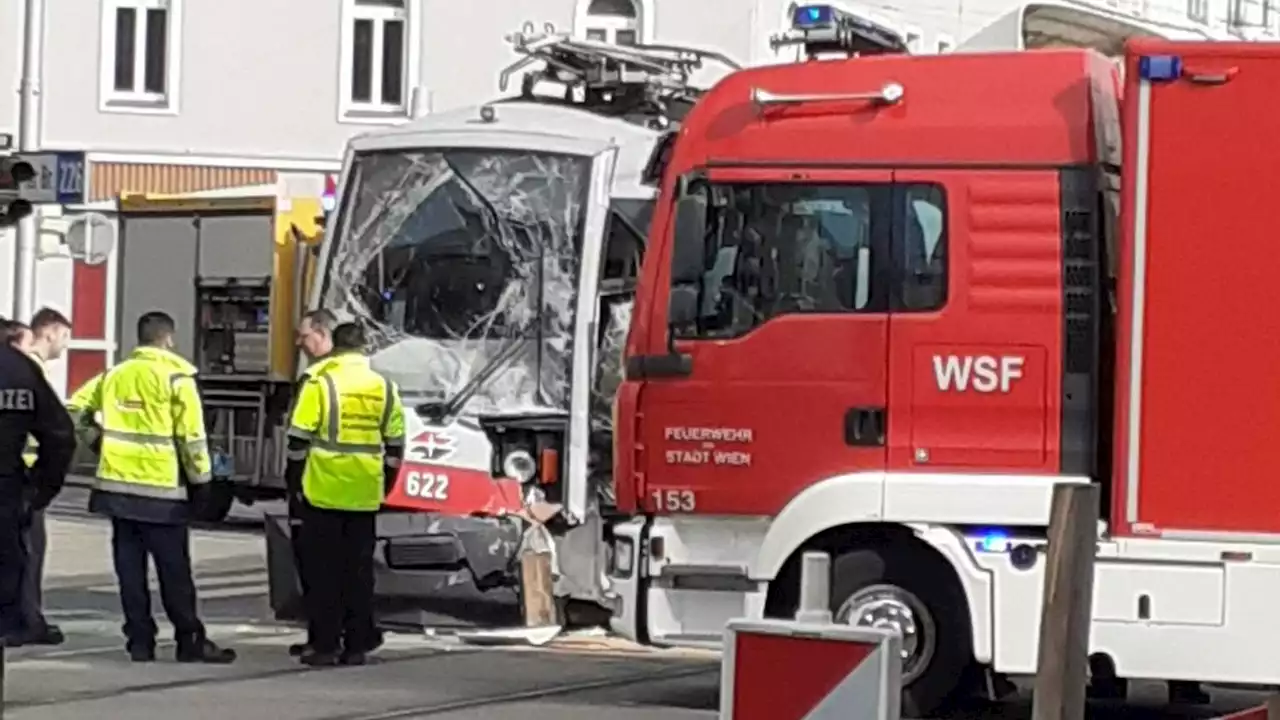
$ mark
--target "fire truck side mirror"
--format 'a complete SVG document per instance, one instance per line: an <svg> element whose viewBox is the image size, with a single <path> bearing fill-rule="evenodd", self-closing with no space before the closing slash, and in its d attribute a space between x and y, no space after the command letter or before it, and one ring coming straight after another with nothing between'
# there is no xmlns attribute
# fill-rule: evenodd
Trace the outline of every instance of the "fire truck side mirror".
<svg viewBox="0 0 1280 720"><path fill-rule="evenodd" d="M690 194L682 197L676 201L674 218L673 246L671 259L672 285L693 284L700 282L706 269L706 245L708 202L706 196L701 194Z"/></svg>

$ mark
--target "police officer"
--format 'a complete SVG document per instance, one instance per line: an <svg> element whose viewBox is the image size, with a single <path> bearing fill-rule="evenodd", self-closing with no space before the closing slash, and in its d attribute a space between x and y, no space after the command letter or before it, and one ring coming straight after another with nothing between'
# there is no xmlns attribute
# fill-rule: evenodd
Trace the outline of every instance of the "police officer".
<svg viewBox="0 0 1280 720"><path fill-rule="evenodd" d="M34 348L34 336L29 326L19 321L8 321L7 328L7 342L15 348L30 355Z"/></svg>
<svg viewBox="0 0 1280 720"><path fill-rule="evenodd" d="M322 370L333 349L332 332L337 323L333 313L325 309L316 309L304 314L299 323L296 335L296 344L312 362L295 386L293 396L299 397L308 379ZM288 493L288 507L290 522L290 536L295 564L304 598L308 593L307 575L303 570L305 556L302 538L303 530L302 526L303 514L301 506L301 487L292 487ZM288 649L290 656L299 657L311 646L312 638L308 636L307 642L292 644Z"/></svg>
<svg viewBox="0 0 1280 720"><path fill-rule="evenodd" d="M47 538L43 511L34 511L24 536L28 562L23 588L24 631L20 642L25 645L60 645L65 639L60 627L48 622L43 612L43 577ZM68 318L56 310L46 307L36 312L29 326L14 338L14 344L29 355L43 371L47 371L47 363L59 359L63 354L70 340L71 324ZM24 456L29 467L33 465L37 456L37 442L29 442L28 449Z"/></svg>
<svg viewBox="0 0 1280 720"><path fill-rule="evenodd" d="M163 312L148 312L137 323L138 346L125 361L91 380L67 404L83 423L95 413L101 413L100 459L89 503L90 510L111 518L113 559L119 585L129 655L134 662L154 661L157 629L151 611L151 598L148 586L148 555L155 564L164 608L175 630L176 658L179 662L229 663L235 660L235 651L221 648L209 640L199 618L189 552L190 503L200 499L191 497L211 481L211 465L200 398L195 381L196 368L173 352L175 321ZM180 479L185 468L186 484Z"/></svg>
<svg viewBox="0 0 1280 720"><path fill-rule="evenodd" d="M75 448L74 425L34 359L6 343L0 344L0 635L5 645L20 644L27 634L22 615L22 595L27 562L23 533L29 525L32 512L43 511L60 491L70 465ZM40 443L35 461L29 469L22 456L29 437L33 437ZM7 322L2 332L7 335L10 329Z"/></svg>
<svg viewBox="0 0 1280 720"><path fill-rule="evenodd" d="M325 364L307 379L293 411L288 436L287 484L291 488L301 488L304 562L302 568L306 581L305 601L311 645L301 654L301 662L308 665L362 664L374 641L372 556L375 542L375 517L396 474L403 454L404 430L403 409L396 385L372 370L362 351L366 341L360 326L346 322L333 331L333 353Z"/></svg>

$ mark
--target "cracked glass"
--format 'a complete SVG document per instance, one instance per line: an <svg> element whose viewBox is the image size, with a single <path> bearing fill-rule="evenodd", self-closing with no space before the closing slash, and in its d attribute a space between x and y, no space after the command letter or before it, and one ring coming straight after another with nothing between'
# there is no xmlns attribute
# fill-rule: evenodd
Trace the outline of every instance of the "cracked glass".
<svg viewBox="0 0 1280 720"><path fill-rule="evenodd" d="M455 410L469 415L566 411L580 253L591 160L585 157L526 151L471 149L373 151L355 158L348 193L326 280L323 305L366 325L372 341L372 366L398 383L407 403L459 401Z"/></svg>

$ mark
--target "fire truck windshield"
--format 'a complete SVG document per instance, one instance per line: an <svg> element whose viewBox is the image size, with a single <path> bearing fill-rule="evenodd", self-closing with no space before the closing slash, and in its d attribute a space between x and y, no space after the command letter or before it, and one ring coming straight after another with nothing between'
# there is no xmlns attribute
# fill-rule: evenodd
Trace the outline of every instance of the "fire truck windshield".
<svg viewBox="0 0 1280 720"><path fill-rule="evenodd" d="M589 159L573 156L507 150L447 149L373 152L355 158L325 281L324 304L369 325L375 346L373 366L399 383L409 402L461 399L466 412L516 412L566 409L566 386Z"/></svg>

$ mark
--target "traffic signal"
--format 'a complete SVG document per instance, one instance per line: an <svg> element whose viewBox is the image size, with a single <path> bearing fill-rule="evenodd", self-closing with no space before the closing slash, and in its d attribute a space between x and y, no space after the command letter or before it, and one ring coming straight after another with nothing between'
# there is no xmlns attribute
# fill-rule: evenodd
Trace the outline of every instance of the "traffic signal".
<svg viewBox="0 0 1280 720"><path fill-rule="evenodd" d="M31 163L18 156L0 157L0 227L11 226L32 213L33 209L31 202L20 197L21 185L35 178L35 169Z"/></svg>

